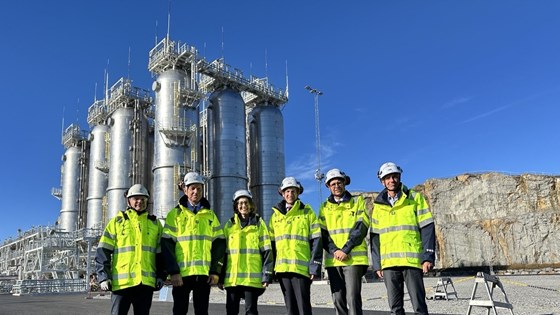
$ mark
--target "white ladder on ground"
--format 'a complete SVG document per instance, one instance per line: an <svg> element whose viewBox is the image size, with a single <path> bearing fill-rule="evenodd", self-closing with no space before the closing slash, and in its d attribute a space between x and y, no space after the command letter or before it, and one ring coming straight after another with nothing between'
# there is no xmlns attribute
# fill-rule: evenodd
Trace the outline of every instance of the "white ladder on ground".
<svg viewBox="0 0 560 315"><path fill-rule="evenodd" d="M498 277L481 272L478 272L476 276L474 285L467 313L467 315L470 315L473 307L482 307L487 309L487 315L489 315L492 309L494 315L498 315L497 308L508 309L511 315L514 315L513 310L513 306L509 301L506 294L503 286L501 282ZM488 300L480 299L476 299L476 292L478 284L482 284L485 289ZM494 288L498 286L503 294L503 299L506 301L496 301L494 295Z"/></svg>
<svg viewBox="0 0 560 315"><path fill-rule="evenodd" d="M453 283L452 279L448 277L442 277L438 279L436 286L433 287L433 295L432 299L435 300L439 298L443 299L448 300L450 296L454 296L456 300L457 299L458 299L457 293Z"/></svg>

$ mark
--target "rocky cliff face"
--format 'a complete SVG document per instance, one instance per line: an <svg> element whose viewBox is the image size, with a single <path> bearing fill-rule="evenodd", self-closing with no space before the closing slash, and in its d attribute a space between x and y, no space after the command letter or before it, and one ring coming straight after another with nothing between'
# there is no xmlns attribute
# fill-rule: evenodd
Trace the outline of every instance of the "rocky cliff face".
<svg viewBox="0 0 560 315"><path fill-rule="evenodd" d="M455 268L481 266L507 266L512 269L527 268L541 268L560 265L560 177L528 174L513 176L495 173L466 174L446 179L431 179L413 189L424 194L433 213L436 223L438 254L437 268ZM370 210L374 194L364 194Z"/></svg>

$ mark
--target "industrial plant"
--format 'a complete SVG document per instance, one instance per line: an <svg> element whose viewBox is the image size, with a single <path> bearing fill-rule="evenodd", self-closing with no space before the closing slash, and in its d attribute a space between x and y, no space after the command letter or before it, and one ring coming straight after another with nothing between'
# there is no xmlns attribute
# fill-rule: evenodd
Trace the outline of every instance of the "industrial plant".
<svg viewBox="0 0 560 315"><path fill-rule="evenodd" d="M268 83L268 78L245 77L241 71L224 63L223 58L209 61L199 55L195 47L171 39L167 35L149 52L148 69L154 78L151 90L135 87L129 78L121 78L111 86L105 83L105 98L94 101L88 110L89 131L76 124L66 125L61 139L64 149L61 171L61 188L52 188L52 195L61 201L60 213L54 226L32 228L1 244L0 251L0 292L16 294L47 293L89 290L88 278L94 271L93 261L97 243L106 223L120 211L126 209L125 190L139 182L150 189L150 211L163 221L182 195L177 185L188 171L197 171L206 179L205 192L214 210L222 222L231 217L231 197L237 189L251 189L255 202L265 221L270 217L272 205L278 201L278 185L285 175L284 130L281 108L288 100L288 89L277 89Z"/></svg>

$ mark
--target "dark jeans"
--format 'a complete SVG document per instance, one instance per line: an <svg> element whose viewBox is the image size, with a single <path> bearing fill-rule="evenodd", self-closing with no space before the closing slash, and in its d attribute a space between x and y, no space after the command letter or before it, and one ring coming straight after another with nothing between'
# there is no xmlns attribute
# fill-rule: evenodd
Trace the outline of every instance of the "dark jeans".
<svg viewBox="0 0 560 315"><path fill-rule="evenodd" d="M404 304L404 285L405 283L414 309L414 314L419 315L429 315L425 298L426 296L423 280L423 272L421 269L408 267L395 267L391 268L383 269L383 277L387 290L389 305L391 309L391 314L396 315L405 315Z"/></svg>
<svg viewBox="0 0 560 315"><path fill-rule="evenodd" d="M277 273L276 275L279 281L289 315L312 315L312 311L310 297L310 287L312 282L309 277L294 273Z"/></svg>
<svg viewBox="0 0 560 315"><path fill-rule="evenodd" d="M258 297L264 293L265 289L245 286L236 286L232 287L226 288L226 309L227 315L235 315L239 314L239 305L242 298L245 300L245 315L258 315L257 304L258 306Z"/></svg>
<svg viewBox="0 0 560 315"><path fill-rule="evenodd" d="M188 311L190 291L193 291L193 297L194 315L208 315L209 299L210 291L211 287L208 283L208 276L190 276L182 278L183 286L179 287L173 287L172 293L174 301L173 308L173 315L186 315Z"/></svg>
<svg viewBox="0 0 560 315"><path fill-rule="evenodd" d="M112 292L111 298L112 302L111 315L124 315L128 314L131 304L135 315L147 315L150 311L154 289L152 287L140 284L136 286Z"/></svg>
<svg viewBox="0 0 560 315"><path fill-rule="evenodd" d="M365 273L367 266L358 265L356 266L330 267L326 268L327 270L332 296L337 315L362 315L362 299L361 295L362 283L362 278Z"/></svg>

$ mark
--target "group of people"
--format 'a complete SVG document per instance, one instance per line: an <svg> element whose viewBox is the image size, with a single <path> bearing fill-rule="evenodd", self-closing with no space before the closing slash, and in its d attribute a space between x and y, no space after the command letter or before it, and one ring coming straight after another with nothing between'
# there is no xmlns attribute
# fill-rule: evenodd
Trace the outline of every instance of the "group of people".
<svg viewBox="0 0 560 315"><path fill-rule="evenodd" d="M415 314L428 314L422 276L433 267L435 256L435 232L433 218L424 197L401 183L402 169L391 161L382 165L376 174L384 187L375 200L373 210L366 209L363 196L354 196L345 189L350 183L350 177L337 168L327 171L325 183L331 194L320 206L318 217L311 207L299 198L305 189L295 177L285 177L277 190L283 199L272 210L268 225L258 213L250 190L240 189L233 194L233 216L222 225L203 193L204 178L194 171L186 174L178 188L185 194L168 214L163 227L155 217L146 212L149 193L141 184L134 185L126 193L128 208L110 220L100 240L96 257L98 279L102 290L112 290L112 314L127 314L132 304L135 314L149 314L153 291L161 288L166 278L173 286L173 314L187 314L191 290L195 315L208 314L210 288L214 285L226 290L226 314L239 314L240 299L245 299L245 314L257 314L258 298L275 278L281 288L289 315L312 315L311 283L321 277L323 266L327 272L336 314L362 314L362 278L371 264L378 277L384 279L391 314L404 315L404 283L407 287Z"/></svg>

